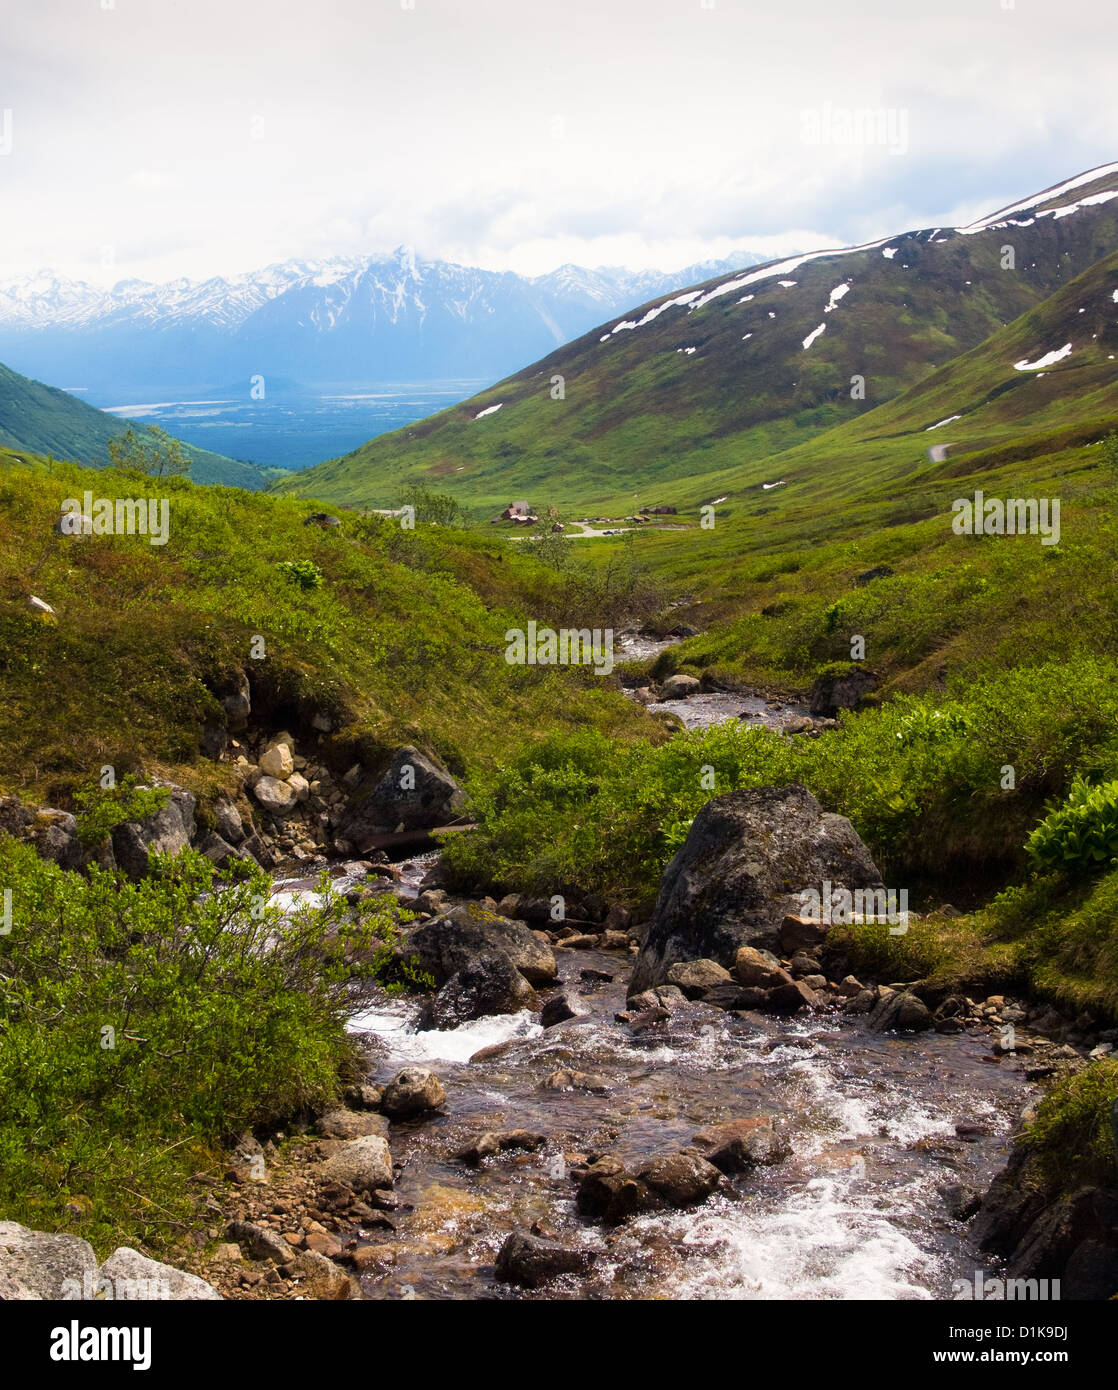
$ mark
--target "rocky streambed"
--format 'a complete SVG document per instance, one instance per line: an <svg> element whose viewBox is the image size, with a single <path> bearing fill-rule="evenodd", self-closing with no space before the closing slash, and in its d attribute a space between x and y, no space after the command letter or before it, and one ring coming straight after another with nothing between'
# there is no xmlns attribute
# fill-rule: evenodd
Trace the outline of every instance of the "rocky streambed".
<svg viewBox="0 0 1118 1390"><path fill-rule="evenodd" d="M741 1298L932 1298L950 1296L951 1283L990 1263L969 1245L964 1217L1006 1158L1008 1137L1030 1089L1021 1060L994 1060L988 1030L900 1035L872 1032L865 1019L836 1012L787 1019L730 1011L680 998L665 1017L636 1028L615 1018L625 1011L630 958L617 952L559 949L561 979L584 1015L545 1029L533 1012L486 1017L447 1031L422 1030L415 1004L387 999L352 1022L367 1037L378 1081L407 1065L436 1071L448 1098L437 1114L391 1129L396 1175L391 1234L353 1228L362 1247L360 1284L364 1297ZM777 1141L742 1171L725 1173L707 1199L675 1207L687 1194L677 1190L661 1208L620 1221L588 1215L580 1198L594 1159L607 1155L635 1175L655 1157L684 1151L700 1133L752 1119ZM547 1243L585 1254L585 1265L524 1288L524 1260L513 1284L496 1276L499 1252L512 1233L544 1241L543 1267L552 1269ZM464 1159L482 1135L527 1130L533 1146Z"/></svg>
<svg viewBox="0 0 1118 1390"><path fill-rule="evenodd" d="M718 724L738 721L749 727L764 727L786 733L817 733L835 725L832 718L811 718L807 704L790 696L776 697L751 691L741 692L706 687L699 678L677 673L660 682L650 681L646 684L622 684L627 697L645 706L650 714L664 716L687 729L704 729ZM616 647L616 659L620 662L645 662L676 645L682 638L657 638L638 632L627 632L619 635Z"/></svg>
<svg viewBox="0 0 1118 1390"><path fill-rule="evenodd" d="M1028 1027L1028 1019L1051 1025L1010 1000L953 998L906 1031L888 1001L913 997L865 982L830 979L804 949L784 956L780 967L811 1002L788 1015L750 1008L733 974L705 978L711 963L686 962L649 997L629 997L642 931L614 910L607 921L537 925L532 940L555 960L553 977L525 1008L470 1017L456 1026L431 1027L431 1001L382 994L351 1021L370 1058L368 1084L349 1093L350 1110L324 1117L301 1142L287 1185L241 1188L250 1229L270 1231L281 1255L318 1251L349 1276L349 1297L463 1299L931 1299L951 1297L952 1283L993 1267L969 1234L981 1195L1007 1160L1012 1132L1040 1077L1076 1051ZM422 883L438 877L431 856L399 866L395 893L420 911L420 931L430 935L473 915L502 922L493 902L458 904ZM382 1136L391 1166L376 1189L329 1181L327 1172L360 1133ZM237 1260L214 1282L241 1296L299 1296L293 1266L269 1267L263 1246L264 1271ZM384 1088L401 1075L422 1098L410 1114L385 1115ZM311 883L287 880L276 888L294 903ZM1018 1019L1015 1051L1005 1049L1005 1019ZM362 872L355 864L337 886L350 892ZM229 1229L250 1255L243 1226Z"/></svg>

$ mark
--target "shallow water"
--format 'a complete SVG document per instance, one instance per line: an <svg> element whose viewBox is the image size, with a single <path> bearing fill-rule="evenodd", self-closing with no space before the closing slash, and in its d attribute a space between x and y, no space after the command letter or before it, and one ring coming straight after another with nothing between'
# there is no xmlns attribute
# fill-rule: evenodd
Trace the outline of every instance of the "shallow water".
<svg viewBox="0 0 1118 1390"><path fill-rule="evenodd" d="M657 702L647 707L652 714L663 709L677 715L688 729L705 728L736 720L753 727L765 727L780 731L790 719L808 715L808 706L790 701L773 705L757 695L744 695L720 691L693 695L685 699Z"/></svg>
<svg viewBox="0 0 1118 1390"><path fill-rule="evenodd" d="M649 712L667 711L679 717L687 728L706 728L722 723L738 720L751 726L781 730L789 719L809 715L808 706L792 701L769 701L758 695L716 691L696 694L685 699L661 701L648 705ZM620 633L615 644L615 661L620 662L649 660L671 647L679 644L680 639L670 638L658 639L636 632ZM635 700L635 689L625 689L624 694Z"/></svg>
<svg viewBox="0 0 1118 1390"><path fill-rule="evenodd" d="M560 952L561 974L592 1009L588 1018L543 1031L532 1014L486 1018L447 1033L415 1032L415 1003L386 998L351 1023L372 1044L376 1080L385 1081L404 1065L419 1064L438 1072L449 1094L445 1112L421 1124L392 1126L392 1155L405 1164L396 1188L405 1208L392 1216L391 1263L362 1277L369 1298L552 1298L927 1299L949 1295L951 1281L985 1267L945 1208L938 1188L959 1181L982 1190L1007 1156L1007 1136L1029 1090L1016 1061L989 1062L989 1037L870 1034L862 1022L831 1014L800 1020L740 1019L708 1006L690 1004L669 1022L635 1035L612 1018L624 1001L628 961L612 953ZM734 1197L717 1195L697 1209L642 1217L612 1230L579 1219L565 1155L607 1151L627 1163L680 1147L705 1125L754 1114L771 1114L793 1143L785 1163L734 1179ZM507 1232L539 1222L550 1233L603 1252L590 1276L565 1278L534 1294L495 1283L491 1266ZM487 1129L530 1128L548 1137L542 1152L502 1154L471 1170L452 1156ZM589 1071L606 1079L608 1094L541 1092L539 1082L558 1067ZM610 984L579 986L579 971L588 966L618 974ZM955 1137L959 1120L988 1129L973 1143ZM499 1055L471 1063L468 1057L499 1042L507 1044Z"/></svg>

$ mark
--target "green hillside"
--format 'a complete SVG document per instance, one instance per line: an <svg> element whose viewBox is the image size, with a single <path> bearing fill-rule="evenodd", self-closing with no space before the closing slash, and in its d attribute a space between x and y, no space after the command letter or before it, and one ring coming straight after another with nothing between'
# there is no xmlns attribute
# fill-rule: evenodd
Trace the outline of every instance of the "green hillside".
<svg viewBox="0 0 1118 1390"><path fill-rule="evenodd" d="M505 556L503 542L421 526L411 533L384 519L349 517L336 532L306 526L307 504L167 477L158 482L170 505L169 543L151 546L145 536L56 537L60 500L83 495L135 496L150 479L33 460L0 449L0 787L64 800L100 766L166 768L204 790L231 770L200 755L203 727L221 714L214 691L231 668L251 668L263 718L299 732L317 711L328 710L337 731L322 750L344 772L356 756L376 757L403 742L421 741L460 773L497 757L506 738L528 738L537 726L600 724L617 732L657 729L648 717L584 669L511 669L504 661L504 632L520 613L543 620L571 607L571 589L527 557ZM277 567L287 561L312 561L323 577L318 587L303 589ZM593 617L621 618L622 601L586 590ZM28 605L33 594L51 606L56 618L44 624ZM266 658L250 660L253 635L266 637Z"/></svg>
<svg viewBox="0 0 1118 1390"><path fill-rule="evenodd" d="M1056 197L1040 196L1030 216L1004 217L975 232L930 229L887 239L868 247L793 258L690 289L632 310L476 397L416 425L375 439L348 456L283 480L277 488L358 505L391 506L410 485L435 483L484 516L518 496L563 508L630 511L641 504L709 500L721 494L727 470L770 465L774 455L889 401L1036 306L1112 250L1118 241L1118 201L1078 202L1115 190L1113 172ZM1002 268L1007 244L1013 246L1013 269ZM562 399L554 398L554 378L562 377Z"/></svg>
<svg viewBox="0 0 1118 1390"><path fill-rule="evenodd" d="M27 378L0 364L0 444L14 451L53 456L96 467L107 461L109 440L124 434L131 422L95 408L64 391ZM264 487L270 475L256 466L191 446L186 450L192 460L191 475L199 483L217 483L254 490Z"/></svg>

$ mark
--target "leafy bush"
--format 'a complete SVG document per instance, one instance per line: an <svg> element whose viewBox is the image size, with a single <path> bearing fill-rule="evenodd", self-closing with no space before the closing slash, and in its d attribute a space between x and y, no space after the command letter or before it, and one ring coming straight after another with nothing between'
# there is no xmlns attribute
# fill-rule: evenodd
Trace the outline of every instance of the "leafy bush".
<svg viewBox="0 0 1118 1390"><path fill-rule="evenodd" d="M307 560L299 561L285 561L277 563L277 569L304 590L311 590L320 587L323 582L323 575L320 569L313 561Z"/></svg>
<svg viewBox="0 0 1118 1390"><path fill-rule="evenodd" d="M0 882L12 891L12 929L0 941L0 1210L4 1216L59 1225L67 1199L79 1196L91 1204L90 1237L158 1239L181 1214L185 1176L205 1160L206 1150L251 1126L275 1124L336 1098L340 1070L352 1066L355 1054L344 1025L370 983L386 973L397 941L397 919L389 897L371 901L356 918L344 899L324 894L322 905L284 917L268 900L269 883L262 871L238 882L195 852L171 860L155 855L151 878L128 884L93 865L86 878L39 859L29 847L4 837L0 839Z"/></svg>
<svg viewBox="0 0 1118 1390"><path fill-rule="evenodd" d="M1030 835L1025 849L1033 861L1041 868L1064 868L1081 871L1113 861L1118 853L1118 780L1092 787L1084 778L1077 777L1065 802L1052 810Z"/></svg>
<svg viewBox="0 0 1118 1390"><path fill-rule="evenodd" d="M129 822L143 822L163 808L170 798L170 789L141 787L135 774L128 774L114 788L106 789L96 786L78 791L75 796L79 840L86 848L100 844L120 825Z"/></svg>
<svg viewBox="0 0 1118 1390"><path fill-rule="evenodd" d="M417 485L401 495L398 506L410 506L414 508L414 519L420 523L448 527L461 525L463 521L462 509L458 500L448 493L441 493L423 485Z"/></svg>

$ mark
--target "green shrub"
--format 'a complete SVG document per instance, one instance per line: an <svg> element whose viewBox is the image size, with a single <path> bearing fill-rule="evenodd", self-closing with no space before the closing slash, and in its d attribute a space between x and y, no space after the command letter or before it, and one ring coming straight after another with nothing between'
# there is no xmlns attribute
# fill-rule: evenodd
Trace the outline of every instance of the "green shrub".
<svg viewBox="0 0 1118 1390"><path fill-rule="evenodd" d="M170 789L141 787L135 774L128 774L114 788L102 789L99 785L76 792L75 801L79 841L87 848L100 844L120 825L129 822L142 822L154 815L166 805L171 796Z"/></svg>
<svg viewBox="0 0 1118 1390"><path fill-rule="evenodd" d="M42 860L27 846L0 836L0 883L12 893L12 930L0 942L0 1215L55 1227L64 1222L66 1200L80 1196L91 1204L90 1224L81 1230L95 1240L160 1240L182 1215L186 1178L216 1146L248 1127L277 1124L337 1098L340 1070L354 1066L355 1054L345 1026L371 983L387 973L398 936L392 899L375 899L355 913L322 883L323 904L285 917L268 902L269 882L261 870L239 881L196 853L153 858L151 878L128 884L93 865L86 877Z"/></svg>
<svg viewBox="0 0 1118 1390"><path fill-rule="evenodd" d="M1035 1119L1025 1128L1022 1143L1035 1153L1048 1179L1063 1190L1092 1183L1112 1184L1118 1180L1118 1139L1114 1126L1114 1108L1118 1101L1118 1060L1102 1059L1053 1086L1038 1104Z"/></svg>
<svg viewBox="0 0 1118 1390"><path fill-rule="evenodd" d="M320 587L323 582L323 574L316 564L308 559L299 561L283 561L277 563L277 569L304 590L310 590Z"/></svg>
<svg viewBox="0 0 1118 1390"><path fill-rule="evenodd" d="M1030 835L1025 849L1037 866L1043 868L1063 868L1081 872L1113 861L1118 853L1118 780L1092 787L1084 778L1077 777L1065 802L1052 810Z"/></svg>

